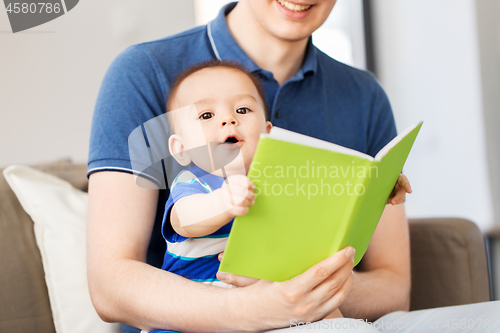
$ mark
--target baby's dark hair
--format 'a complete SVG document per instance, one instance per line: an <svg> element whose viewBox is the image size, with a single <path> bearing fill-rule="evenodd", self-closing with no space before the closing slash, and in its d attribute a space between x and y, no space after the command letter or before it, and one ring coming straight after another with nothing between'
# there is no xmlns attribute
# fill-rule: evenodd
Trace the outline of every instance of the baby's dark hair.
<svg viewBox="0 0 500 333"><path fill-rule="evenodd" d="M189 67L176 77L170 86L169 92L167 96L166 108L166 112L171 111L171 104L180 85L186 78L199 71L204 69L211 68L224 68L237 70L243 73L249 77L253 82L262 101L264 106L265 118L267 120L269 120L269 114L268 109L262 88L262 83L259 78L246 69L241 63L235 61L219 60L211 60L198 63Z"/></svg>

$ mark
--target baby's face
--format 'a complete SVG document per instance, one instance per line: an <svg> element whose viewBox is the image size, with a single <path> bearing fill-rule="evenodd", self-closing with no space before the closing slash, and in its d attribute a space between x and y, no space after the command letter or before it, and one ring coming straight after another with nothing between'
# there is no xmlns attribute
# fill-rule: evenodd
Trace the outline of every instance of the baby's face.
<svg viewBox="0 0 500 333"><path fill-rule="evenodd" d="M172 105L172 109L177 109L192 105L196 107L186 108L186 112L179 113L174 119L174 128L176 133L182 139L184 147L188 152L194 148L209 144L211 149L210 156L235 155L240 150L242 155L237 160L240 165L244 163L244 171L247 172L252 159L261 133L269 132L271 124L265 120L265 109L256 87L250 78L242 72L234 69L216 67L201 70L186 78L179 86ZM195 156L190 156L194 163L206 171L214 171L201 166L207 165L207 161L197 161Z"/></svg>

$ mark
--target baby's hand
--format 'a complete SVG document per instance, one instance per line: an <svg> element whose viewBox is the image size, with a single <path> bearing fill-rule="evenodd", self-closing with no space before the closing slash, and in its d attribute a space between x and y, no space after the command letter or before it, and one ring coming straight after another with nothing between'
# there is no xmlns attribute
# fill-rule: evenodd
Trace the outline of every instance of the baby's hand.
<svg viewBox="0 0 500 333"><path fill-rule="evenodd" d="M230 175L224 182L220 190L221 192L221 200L222 206L225 212L232 217L245 215L248 211L250 206L254 204L256 195L253 191L255 187L251 181L245 175Z"/></svg>
<svg viewBox="0 0 500 333"><path fill-rule="evenodd" d="M406 193L412 193L412 190L409 181L405 175L401 174L400 174L396 184L386 204L390 204L395 205L405 202Z"/></svg>

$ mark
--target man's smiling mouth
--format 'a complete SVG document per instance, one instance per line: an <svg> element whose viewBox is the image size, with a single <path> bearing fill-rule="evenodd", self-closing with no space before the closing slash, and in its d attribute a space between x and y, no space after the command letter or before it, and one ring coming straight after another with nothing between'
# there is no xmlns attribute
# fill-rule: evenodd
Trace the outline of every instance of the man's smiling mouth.
<svg viewBox="0 0 500 333"><path fill-rule="evenodd" d="M295 4L284 0L278 0L281 6L289 10L296 12L306 11L312 7L312 5L307 5L307 6Z"/></svg>

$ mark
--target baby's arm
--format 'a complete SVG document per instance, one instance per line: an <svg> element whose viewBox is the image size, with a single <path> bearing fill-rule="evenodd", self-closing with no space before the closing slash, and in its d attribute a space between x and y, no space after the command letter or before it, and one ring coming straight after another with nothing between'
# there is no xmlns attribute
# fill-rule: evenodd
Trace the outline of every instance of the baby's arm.
<svg viewBox="0 0 500 333"><path fill-rule="evenodd" d="M254 186L246 176L242 175L234 175L228 177L221 188L206 194L196 194L184 197L176 202L171 209L170 219L172 227L177 234L186 237L199 237L211 234L219 229L235 217L247 214L249 206L253 205L255 199Z"/></svg>

